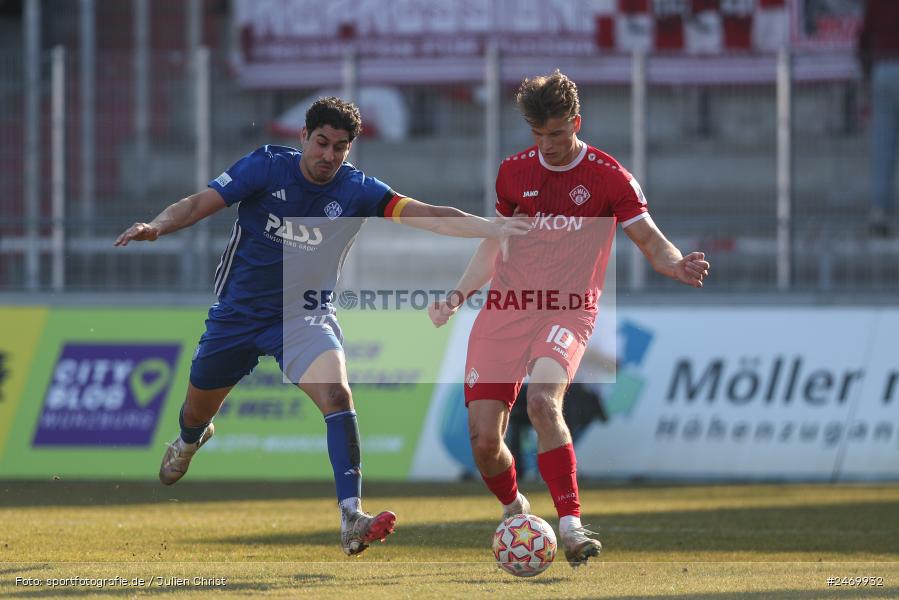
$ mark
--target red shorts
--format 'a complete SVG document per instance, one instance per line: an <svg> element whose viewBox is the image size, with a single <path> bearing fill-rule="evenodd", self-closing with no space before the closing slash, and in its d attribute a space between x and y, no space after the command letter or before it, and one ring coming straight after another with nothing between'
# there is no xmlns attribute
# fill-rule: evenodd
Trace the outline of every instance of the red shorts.
<svg viewBox="0 0 899 600"><path fill-rule="evenodd" d="M596 315L580 312L568 314L564 313L542 314L538 317L519 320L504 326L502 316L483 310L474 323L469 339L465 375L464 389L466 406L473 400L489 399L503 401L511 408L514 404L525 376L529 374L537 358L546 357L554 359L567 371L569 384L573 379L593 330Z"/></svg>

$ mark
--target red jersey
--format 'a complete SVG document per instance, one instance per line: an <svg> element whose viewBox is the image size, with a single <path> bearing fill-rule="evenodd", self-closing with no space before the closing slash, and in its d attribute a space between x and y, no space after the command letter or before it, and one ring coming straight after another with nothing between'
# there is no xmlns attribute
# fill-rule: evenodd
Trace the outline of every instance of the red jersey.
<svg viewBox="0 0 899 600"><path fill-rule="evenodd" d="M528 308L540 310L584 310L595 315L616 226L619 222L625 227L648 216L646 200L638 183L612 156L584 143L571 164L557 167L547 164L535 146L505 159L501 164L496 181L497 214L511 217L516 211L534 217L534 229L526 235L511 238L508 261L497 258L491 289L504 293L509 290L558 291L558 307L547 306L544 293L543 306L536 306L534 295ZM570 294L580 295L581 306L568 303Z"/></svg>

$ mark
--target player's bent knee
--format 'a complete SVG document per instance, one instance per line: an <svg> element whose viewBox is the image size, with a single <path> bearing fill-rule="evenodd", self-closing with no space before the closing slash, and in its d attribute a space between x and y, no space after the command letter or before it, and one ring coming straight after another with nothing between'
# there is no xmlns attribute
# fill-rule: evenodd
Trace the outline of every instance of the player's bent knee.
<svg viewBox="0 0 899 600"><path fill-rule="evenodd" d="M548 426L563 421L562 408L561 403L557 401L552 393L548 390L544 391L536 390L533 393L529 390L527 401L527 411L529 419L536 429L543 425Z"/></svg>
<svg viewBox="0 0 899 600"><path fill-rule="evenodd" d="M330 384L326 390L325 394L327 406L330 411L335 411L350 410L352 407L352 396L349 387L343 384Z"/></svg>
<svg viewBox="0 0 899 600"><path fill-rule="evenodd" d="M490 459L499 455L502 447L502 440L498 435L482 434L476 434L471 436L471 445L473 454L480 459Z"/></svg>

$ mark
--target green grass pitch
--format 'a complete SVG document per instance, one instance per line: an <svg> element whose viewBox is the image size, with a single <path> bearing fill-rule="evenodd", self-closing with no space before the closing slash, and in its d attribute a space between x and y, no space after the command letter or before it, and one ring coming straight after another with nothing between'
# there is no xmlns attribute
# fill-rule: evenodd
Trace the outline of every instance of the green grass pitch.
<svg viewBox="0 0 899 600"><path fill-rule="evenodd" d="M583 521L599 528L604 547L602 556L573 571L560 555L550 569L534 579L516 579L495 567L490 549L492 532L499 521L500 507L480 484L366 484L366 510L394 510L399 516L397 532L356 559L344 557L338 543L338 519L331 485L320 483L212 483L184 481L169 489L152 483L53 481L37 482L0 482L0 598L139 598L155 596L178 598L410 598L416 600L458 598L609 598L746 599L899 598L899 485L864 485L582 486ZM523 484L535 513L558 525L550 499L539 481ZM116 578L129 581L100 587L76 583L51 587L51 580ZM830 577L841 585L827 585Z"/></svg>

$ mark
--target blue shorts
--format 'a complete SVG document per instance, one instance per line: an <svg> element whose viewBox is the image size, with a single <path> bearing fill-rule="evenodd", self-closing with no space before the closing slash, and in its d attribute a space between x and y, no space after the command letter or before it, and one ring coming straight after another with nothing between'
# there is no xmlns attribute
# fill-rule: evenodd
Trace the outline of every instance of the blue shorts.
<svg viewBox="0 0 899 600"><path fill-rule="evenodd" d="M335 316L331 314L321 314L311 317L298 316L288 320L262 320L254 319L223 304L216 303L209 309L205 332L201 337L191 365L190 381L193 386L200 389L215 389L234 385L255 368L260 356L269 355L275 357L288 382L297 383L315 359L328 350L342 351L342 332Z"/></svg>

